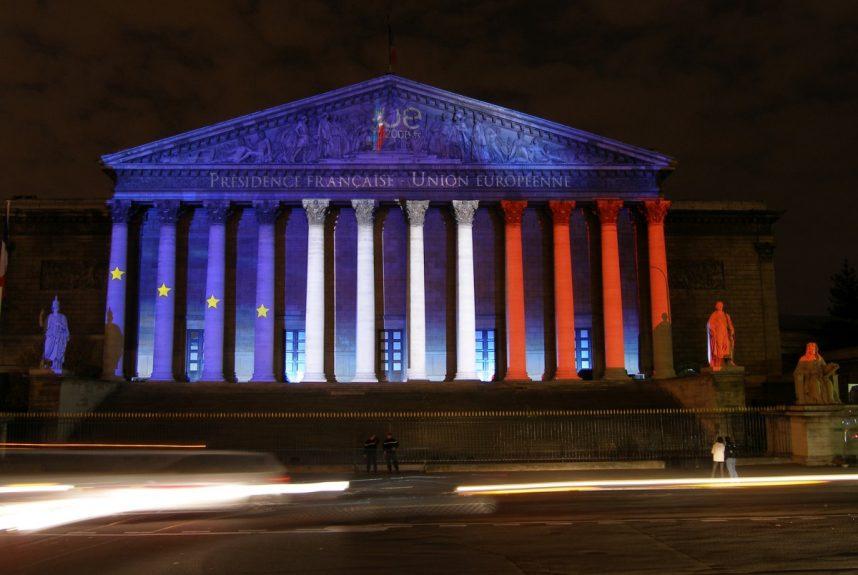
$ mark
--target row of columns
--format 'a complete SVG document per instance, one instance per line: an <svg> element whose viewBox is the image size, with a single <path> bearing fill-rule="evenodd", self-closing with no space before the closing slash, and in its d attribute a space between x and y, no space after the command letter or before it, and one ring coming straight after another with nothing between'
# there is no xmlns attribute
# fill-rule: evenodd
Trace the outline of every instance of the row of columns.
<svg viewBox="0 0 858 575"><path fill-rule="evenodd" d="M330 201L326 199L303 200L308 226L304 382L325 381L324 365L325 311L325 217ZM595 202L601 230L601 261L605 347L605 380L626 378L617 218L623 203L620 199L600 199ZM173 200L154 204L160 226L158 248L152 381L173 381L174 290L176 271L176 227L181 205ZM226 223L230 207L229 201L205 202L209 225L202 381L223 381L224 308ZM505 265L507 348L506 381L527 381L524 276L521 223L527 200L501 201L505 224ZM256 323L254 333L254 382L274 382L274 302L275 222L280 204L272 201L258 201L253 204L258 224L258 252L256 286ZM372 199L352 200L357 220L356 345L355 382L377 382L375 367L375 290L373 221L376 204ZM578 380L576 366L573 280L569 224L575 201L549 201L553 225L557 367L556 380ZM476 380L473 219L479 203L475 200L452 201L457 227L456 273L457 361L456 380ZM669 295L663 221L671 202L659 199L643 201L647 224L653 339L654 377L673 377ZM408 220L409 381L426 380L426 338L423 223L429 200L410 200L402 203ZM113 221L105 326L124 334L125 314L125 281L130 203L115 201L110 205ZM105 332L104 378L123 377L122 342Z"/></svg>

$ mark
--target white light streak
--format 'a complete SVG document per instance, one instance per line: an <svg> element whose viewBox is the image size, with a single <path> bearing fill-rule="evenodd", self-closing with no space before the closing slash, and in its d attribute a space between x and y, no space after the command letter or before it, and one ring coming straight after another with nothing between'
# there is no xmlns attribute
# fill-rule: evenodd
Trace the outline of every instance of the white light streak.
<svg viewBox="0 0 858 575"><path fill-rule="evenodd" d="M34 531L76 522L124 513L207 508L242 501L254 496L316 493L321 492L342 492L350 486L348 481L296 484L224 484L171 488L155 487L125 488L94 490L88 495L58 497L53 499L0 505L0 530Z"/></svg>

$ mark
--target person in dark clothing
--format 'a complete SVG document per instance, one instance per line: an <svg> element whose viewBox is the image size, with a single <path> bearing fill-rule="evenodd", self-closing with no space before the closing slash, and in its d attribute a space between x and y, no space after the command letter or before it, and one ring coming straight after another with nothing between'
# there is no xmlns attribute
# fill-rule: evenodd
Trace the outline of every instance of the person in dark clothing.
<svg viewBox="0 0 858 575"><path fill-rule="evenodd" d="M726 465L730 478L737 478L738 476L736 469L736 462L738 455L738 449L734 441L728 435L725 439L725 457Z"/></svg>
<svg viewBox="0 0 858 575"><path fill-rule="evenodd" d="M399 446L399 442L393 437L392 433L388 432L383 443L383 448L384 456L387 467L388 473L392 473L392 466L398 474L399 471L399 464L397 454L397 450Z"/></svg>
<svg viewBox="0 0 858 575"><path fill-rule="evenodd" d="M372 468L373 473L377 473L377 450L379 443L379 439L374 433L364 442L364 454L366 462L366 470L368 474Z"/></svg>

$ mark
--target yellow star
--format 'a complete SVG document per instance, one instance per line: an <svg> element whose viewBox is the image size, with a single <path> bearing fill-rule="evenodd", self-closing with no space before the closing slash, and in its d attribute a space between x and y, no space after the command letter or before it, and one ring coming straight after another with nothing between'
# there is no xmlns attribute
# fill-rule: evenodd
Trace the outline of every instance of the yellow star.
<svg viewBox="0 0 858 575"><path fill-rule="evenodd" d="M163 281L161 285L157 289L159 298L160 297L168 297L169 293L170 292L172 288L166 286L166 285Z"/></svg>
<svg viewBox="0 0 858 575"><path fill-rule="evenodd" d="M122 276L127 272L121 270L117 265L113 270L110 271L111 276L111 280L122 280Z"/></svg>
<svg viewBox="0 0 858 575"><path fill-rule="evenodd" d="M213 293L206 301L208 305L208 308L217 308L217 304L222 300L216 298Z"/></svg>
<svg viewBox="0 0 858 575"><path fill-rule="evenodd" d="M258 318L265 317L267 318L267 314L269 310L269 308L264 307L264 304L260 304L256 309Z"/></svg>

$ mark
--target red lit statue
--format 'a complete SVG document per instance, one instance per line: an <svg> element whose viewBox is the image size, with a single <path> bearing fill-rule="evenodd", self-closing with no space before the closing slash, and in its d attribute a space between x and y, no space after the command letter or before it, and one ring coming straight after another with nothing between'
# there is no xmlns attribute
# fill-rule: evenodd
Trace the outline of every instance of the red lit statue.
<svg viewBox="0 0 858 575"><path fill-rule="evenodd" d="M806 346L806 353L799 359L794 374L794 379L796 391L796 404L803 405L840 404L841 400L839 396L837 372L839 365L835 363L826 363L819 353L817 343L809 342Z"/></svg>
<svg viewBox="0 0 858 575"><path fill-rule="evenodd" d="M729 314L723 311L724 306L723 302L719 301L715 305L715 309L710 316L707 325L709 363L712 371L719 371L726 366L734 366L733 355L735 341L735 333L733 324Z"/></svg>

